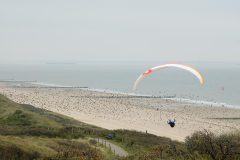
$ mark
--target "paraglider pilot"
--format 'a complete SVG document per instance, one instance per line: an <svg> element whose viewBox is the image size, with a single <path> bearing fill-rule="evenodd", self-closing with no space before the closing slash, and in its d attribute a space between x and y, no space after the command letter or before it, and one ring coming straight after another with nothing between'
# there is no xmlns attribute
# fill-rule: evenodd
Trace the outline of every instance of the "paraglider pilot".
<svg viewBox="0 0 240 160"><path fill-rule="evenodd" d="M175 120L170 120L170 118L167 122L172 128L175 127L176 120L174 119Z"/></svg>

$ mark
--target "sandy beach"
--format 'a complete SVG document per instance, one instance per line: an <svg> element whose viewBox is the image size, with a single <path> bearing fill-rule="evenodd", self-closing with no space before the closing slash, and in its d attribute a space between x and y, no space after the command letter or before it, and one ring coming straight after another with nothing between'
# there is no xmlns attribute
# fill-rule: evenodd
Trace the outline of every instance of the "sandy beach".
<svg viewBox="0 0 240 160"><path fill-rule="evenodd" d="M183 141L186 137L190 135L195 131L207 129L217 134L239 130L240 128L240 109L236 109L223 107L215 107L202 104L193 104L185 102L179 102L153 97L140 97L125 95L91 91L86 89L72 88L56 88L26 87L19 87L8 85L5 83L0 83L0 93L5 95L13 101L23 104L30 104L36 107L45 109L69 116L83 122L108 129L127 129L134 130L151 133L160 136L168 137L174 140ZM167 123L167 119L173 119L176 119L177 123L175 128L171 128Z"/></svg>

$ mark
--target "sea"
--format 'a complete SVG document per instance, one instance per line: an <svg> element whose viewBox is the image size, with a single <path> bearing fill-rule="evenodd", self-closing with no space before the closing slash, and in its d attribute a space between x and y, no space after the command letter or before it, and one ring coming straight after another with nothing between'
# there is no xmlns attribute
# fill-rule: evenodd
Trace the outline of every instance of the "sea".
<svg viewBox="0 0 240 160"><path fill-rule="evenodd" d="M169 62L160 62L154 61L142 62L126 61L122 62L120 61L114 62L110 61L102 62L85 62L50 62L34 64L0 64L0 81L4 81L8 80L13 81L28 81L28 83L32 83L50 86L82 87L86 87L93 90L108 92L142 95L155 96L174 99L178 101L187 101L195 103L205 103L211 105L240 108L240 63L230 62L176 62L178 63L187 64L195 67L202 73L205 79L205 84L202 86L196 78L190 73L180 69L172 68L166 68L152 74L146 78L140 83L136 92L133 92L132 88L135 81L141 73L145 72L149 68Z"/></svg>

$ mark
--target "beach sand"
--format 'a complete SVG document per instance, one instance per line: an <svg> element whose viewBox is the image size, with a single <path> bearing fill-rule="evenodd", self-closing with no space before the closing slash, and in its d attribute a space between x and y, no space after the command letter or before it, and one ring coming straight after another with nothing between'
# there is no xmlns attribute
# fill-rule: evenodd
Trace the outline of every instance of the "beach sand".
<svg viewBox="0 0 240 160"><path fill-rule="evenodd" d="M108 129L125 129L134 130L151 133L159 136L168 137L174 140L184 141L185 137L190 135L195 131L207 129L217 134L240 130L240 109L236 109L223 107L215 107L204 104L193 104L184 102L180 102L158 98L140 97L125 95L99 92L75 88L34 88L14 87L2 83L0 86L0 92L12 100L22 104L29 104L39 108L45 109L65 115L69 116L83 122ZM167 123L167 119L173 119L176 118L176 126L172 129Z"/></svg>

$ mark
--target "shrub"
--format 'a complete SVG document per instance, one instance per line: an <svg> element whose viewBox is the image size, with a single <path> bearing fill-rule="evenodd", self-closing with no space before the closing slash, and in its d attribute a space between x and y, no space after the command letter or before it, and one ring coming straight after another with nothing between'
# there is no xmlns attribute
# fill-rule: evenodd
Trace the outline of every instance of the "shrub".
<svg viewBox="0 0 240 160"><path fill-rule="evenodd" d="M240 158L239 156L240 152L240 136L239 136L235 134L226 134L217 136L210 132L205 130L206 131L201 131L194 133L191 137L187 137L185 142L186 144L187 149L192 153L202 154L206 155L211 159L216 160L220 160L235 159Z"/></svg>

